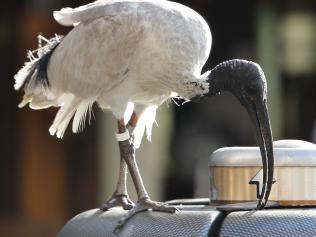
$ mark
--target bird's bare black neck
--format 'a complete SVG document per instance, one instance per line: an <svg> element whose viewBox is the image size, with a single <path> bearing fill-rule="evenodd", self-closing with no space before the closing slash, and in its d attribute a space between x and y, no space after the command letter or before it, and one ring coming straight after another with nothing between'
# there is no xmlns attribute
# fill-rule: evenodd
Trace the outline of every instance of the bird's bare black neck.
<svg viewBox="0 0 316 237"><path fill-rule="evenodd" d="M234 88L238 88L238 83L242 83L241 79L249 76L248 74L250 74L257 70L257 65L251 62L244 60L236 59L232 59L234 60L229 60L221 63L216 66L209 72L207 80L209 84L209 89L208 93L202 95L198 95L190 100L196 102L201 102L204 98L211 97L218 94L223 91L228 91L233 93L235 92Z"/></svg>
<svg viewBox="0 0 316 237"><path fill-rule="evenodd" d="M234 59L232 60L226 61L219 64L212 69L209 75L209 77L208 81L210 85L210 89L209 96L215 95L216 94L222 91L230 91L234 87L236 83L240 83L238 79L243 77L243 73L248 71L247 66L248 68L248 61L238 59Z"/></svg>
<svg viewBox="0 0 316 237"><path fill-rule="evenodd" d="M219 64L210 71L208 73L207 81L209 85L209 89L208 93L201 95L197 95L196 97L192 98L191 97L191 101L196 102L200 102L209 97L211 97L218 94L222 91L226 90L229 84L227 81L229 77L228 69L229 67L226 62Z"/></svg>

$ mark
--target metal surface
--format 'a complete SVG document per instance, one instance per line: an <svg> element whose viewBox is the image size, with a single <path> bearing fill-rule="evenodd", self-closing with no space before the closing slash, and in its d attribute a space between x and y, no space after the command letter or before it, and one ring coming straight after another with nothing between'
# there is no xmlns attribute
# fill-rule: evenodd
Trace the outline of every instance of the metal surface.
<svg viewBox="0 0 316 237"><path fill-rule="evenodd" d="M210 201L210 199L208 198L196 198L190 199L186 198L188 199L176 199L165 202L171 205L196 205L194 206L202 205L204 206L209 205Z"/></svg>
<svg viewBox="0 0 316 237"><path fill-rule="evenodd" d="M152 236L150 237L168 236L172 237L183 236L190 237L216 236L215 234L219 229L222 221L224 217L222 213L216 210L190 207L174 214L147 211L136 215L130 219L116 236L113 231L122 216L127 213L120 208L114 208L107 212L103 212L98 209L90 210L80 214L75 217L68 222L59 233L57 237L109 237L113 236L136 237L143 237Z"/></svg>
<svg viewBox="0 0 316 237"><path fill-rule="evenodd" d="M279 210L250 211L234 212L228 215L223 222L220 232L220 237L316 237L316 209L290 209L284 210Z"/></svg>
<svg viewBox="0 0 316 237"><path fill-rule="evenodd" d="M256 208L257 202L244 202L225 204L218 202L219 203L214 202L209 205L213 206L217 210L226 211L224 212L240 211L244 211L255 210ZM279 203L274 201L268 201L265 207L266 208L268 208L279 207Z"/></svg>

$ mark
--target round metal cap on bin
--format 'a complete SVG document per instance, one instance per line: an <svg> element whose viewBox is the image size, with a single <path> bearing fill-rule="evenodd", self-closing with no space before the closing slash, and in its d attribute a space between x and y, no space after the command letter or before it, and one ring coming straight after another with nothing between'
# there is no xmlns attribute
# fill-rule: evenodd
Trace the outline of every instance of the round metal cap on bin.
<svg viewBox="0 0 316 237"><path fill-rule="evenodd" d="M262 180L262 164L260 151L258 147L227 147L216 150L211 156L209 162L211 184L210 185L210 200L230 203L246 201L256 201L261 190ZM274 142L274 161L275 159L274 178L275 182L273 185L269 200L274 201L278 201L280 205L316 205L316 144L298 140L281 140Z"/></svg>

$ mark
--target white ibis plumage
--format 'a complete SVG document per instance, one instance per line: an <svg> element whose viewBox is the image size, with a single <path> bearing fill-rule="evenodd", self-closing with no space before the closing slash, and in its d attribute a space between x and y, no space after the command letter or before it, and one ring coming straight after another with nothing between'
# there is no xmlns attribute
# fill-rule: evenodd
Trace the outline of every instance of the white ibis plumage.
<svg viewBox="0 0 316 237"><path fill-rule="evenodd" d="M255 124L257 137L260 145L264 170L263 186L257 208L265 207L271 189L273 174L273 161L272 138L266 100L266 80L263 72L258 64L243 60L232 60L221 63L213 69L201 75L201 70L209 55L212 39L209 27L203 18L193 10L178 3L162 0L101 0L76 8L65 8L53 13L57 22L65 26L75 26L64 38L57 36L49 40L37 50L37 57L30 51L29 56L30 60L15 76L15 89L23 89L25 94L20 108L28 103L32 109L42 109L52 106L59 106L60 108L49 130L51 134L61 138L73 116L72 131L77 132L83 129L86 115L90 113L91 107L95 102L103 109L110 109L118 122L118 130L117 139L119 143L121 158L120 174L117 187L111 199L104 204L103 210L119 205L126 209L132 209L129 216L143 209L174 212L176 208L150 200L144 186L136 164L134 144L128 132L130 127L136 127L135 141L140 141L145 126L149 137L155 116L156 108L168 99L177 96L194 101L215 95L224 90L232 92L247 110ZM134 206L128 198L126 188L126 171L128 167L138 195L138 203ZM134 110L127 124L123 119L128 103L134 104Z"/></svg>

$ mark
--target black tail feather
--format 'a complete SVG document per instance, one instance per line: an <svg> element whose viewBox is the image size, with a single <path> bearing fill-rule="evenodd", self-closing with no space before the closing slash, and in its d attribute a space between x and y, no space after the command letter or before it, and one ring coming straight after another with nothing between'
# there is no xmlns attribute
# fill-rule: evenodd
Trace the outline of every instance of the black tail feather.
<svg viewBox="0 0 316 237"><path fill-rule="evenodd" d="M25 65L15 76L15 89L18 90L22 88L25 89L31 82L33 86L41 85L45 88L48 88L50 85L49 80L47 74L47 67L51 56L56 48L60 43L62 39L62 36L57 35L51 39L47 39L40 35L38 37L39 42L39 46L36 50L28 52L28 57L30 61L25 63ZM36 53L36 56L33 54Z"/></svg>

